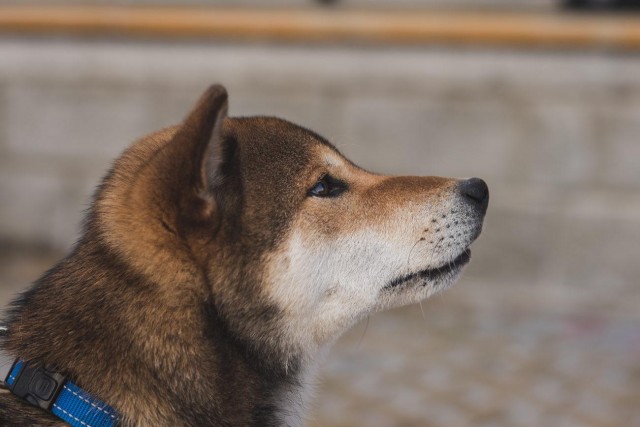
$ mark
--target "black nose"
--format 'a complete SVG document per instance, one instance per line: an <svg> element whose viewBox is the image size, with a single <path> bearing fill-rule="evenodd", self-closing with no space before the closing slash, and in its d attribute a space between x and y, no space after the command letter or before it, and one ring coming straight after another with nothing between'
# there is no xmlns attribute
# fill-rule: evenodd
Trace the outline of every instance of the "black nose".
<svg viewBox="0 0 640 427"><path fill-rule="evenodd" d="M482 179L476 178L472 178L462 181L459 185L460 192L473 203L478 205L482 209L483 213L486 211L489 200L489 192L487 184Z"/></svg>

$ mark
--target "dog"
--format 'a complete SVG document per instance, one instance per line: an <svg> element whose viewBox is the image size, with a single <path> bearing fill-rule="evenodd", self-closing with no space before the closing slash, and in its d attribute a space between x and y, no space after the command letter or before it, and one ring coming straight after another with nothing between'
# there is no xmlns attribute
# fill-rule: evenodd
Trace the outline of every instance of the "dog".
<svg viewBox="0 0 640 427"><path fill-rule="evenodd" d="M345 158L334 146L315 133L281 119L269 117L228 118L227 93L223 86L211 85L181 125L159 131L136 142L119 157L96 191L80 237L71 253L39 279L10 306L6 320L7 331L0 348L17 361L7 379L14 391L0 393L0 424L4 426L66 426L55 394L70 392L91 406L86 411L103 412L120 426L302 426L310 392L308 387L326 350L347 329L373 312L419 302L455 283L470 258L470 245L480 234L489 199L487 184L478 178L462 180L436 177L388 176L367 172ZM80 414L69 411L69 424L95 427Z"/></svg>

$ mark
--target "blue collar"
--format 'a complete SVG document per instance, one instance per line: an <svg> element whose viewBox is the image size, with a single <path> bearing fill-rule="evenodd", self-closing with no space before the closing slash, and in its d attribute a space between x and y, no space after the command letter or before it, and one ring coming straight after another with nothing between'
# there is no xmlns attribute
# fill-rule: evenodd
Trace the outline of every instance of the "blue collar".
<svg viewBox="0 0 640 427"><path fill-rule="evenodd" d="M32 404L40 407L55 415L74 427L116 427L121 417L118 412L109 406L66 379L63 375L57 372L18 358L14 363L6 378L5 383L11 392Z"/></svg>

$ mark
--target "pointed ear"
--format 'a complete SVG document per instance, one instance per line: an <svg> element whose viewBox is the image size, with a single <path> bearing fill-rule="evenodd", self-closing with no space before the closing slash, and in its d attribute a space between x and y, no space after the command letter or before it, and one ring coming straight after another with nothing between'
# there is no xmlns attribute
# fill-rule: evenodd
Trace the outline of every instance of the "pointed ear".
<svg viewBox="0 0 640 427"><path fill-rule="evenodd" d="M183 149L189 153L188 177L189 181L187 184L199 193L207 189L212 177L207 176L215 172L217 165L210 163L220 158L222 139L221 133L222 123L227 116L228 104L228 97L226 89L220 85L211 85L201 97L193 109L186 118L176 137Z"/></svg>
<svg viewBox="0 0 640 427"><path fill-rule="evenodd" d="M176 176L174 191L177 199L180 212L184 215L198 221L211 217L216 211L215 203L208 190L211 183L211 175L215 175L218 166L213 159L221 158L223 140L222 135L222 123L227 116L228 102L227 90L222 85L212 85L205 92L179 128L173 139L171 154L167 152L174 159L168 159L173 165L173 170L169 172L172 176Z"/></svg>

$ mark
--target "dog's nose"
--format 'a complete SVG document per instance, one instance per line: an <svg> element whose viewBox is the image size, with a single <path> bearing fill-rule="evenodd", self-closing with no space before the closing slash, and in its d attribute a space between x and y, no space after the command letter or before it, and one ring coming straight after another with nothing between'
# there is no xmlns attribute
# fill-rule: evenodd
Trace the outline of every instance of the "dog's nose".
<svg viewBox="0 0 640 427"><path fill-rule="evenodd" d="M486 211L489 200L489 192L488 187L484 180L477 178L472 178L463 181L459 184L459 188L462 194L471 202L479 206L483 213Z"/></svg>

